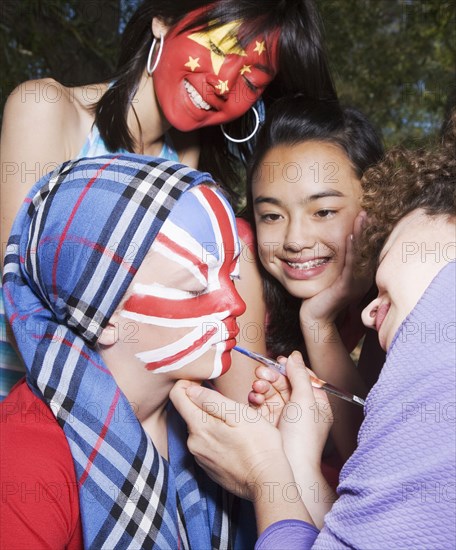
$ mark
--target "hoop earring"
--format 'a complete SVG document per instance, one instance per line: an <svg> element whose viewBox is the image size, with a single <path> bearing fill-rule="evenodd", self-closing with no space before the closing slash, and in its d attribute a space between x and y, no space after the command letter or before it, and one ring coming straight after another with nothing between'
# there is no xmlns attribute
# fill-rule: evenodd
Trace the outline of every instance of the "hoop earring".
<svg viewBox="0 0 456 550"><path fill-rule="evenodd" d="M149 52L146 67L147 72L150 76L156 69L162 54L163 47L164 41L164 37L162 33L160 33L160 42L158 52L154 63L151 68L151 63L152 57L157 41L157 40L154 36Z"/></svg>
<svg viewBox="0 0 456 550"><path fill-rule="evenodd" d="M226 133L223 127L223 125L220 125L220 128L225 138L232 142L237 143L242 143L248 141L255 135L259 128L260 122L259 114L258 113L256 109L252 105L251 109L253 110L256 120L255 128L254 129L251 134L246 137L241 139L233 138Z"/></svg>

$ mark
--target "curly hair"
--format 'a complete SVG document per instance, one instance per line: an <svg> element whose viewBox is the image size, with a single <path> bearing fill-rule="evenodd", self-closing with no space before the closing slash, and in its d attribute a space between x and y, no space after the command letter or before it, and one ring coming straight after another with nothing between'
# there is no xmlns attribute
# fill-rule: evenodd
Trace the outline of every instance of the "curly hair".
<svg viewBox="0 0 456 550"><path fill-rule="evenodd" d="M361 181L363 191L362 206L369 217L358 247L359 259L358 265L361 270L376 269L380 252L396 224L404 217L415 209L422 209L430 216L445 215L451 218L456 217L456 109L453 113L441 142L436 148L411 151L403 148L394 148L387 153L382 161L365 172Z"/></svg>

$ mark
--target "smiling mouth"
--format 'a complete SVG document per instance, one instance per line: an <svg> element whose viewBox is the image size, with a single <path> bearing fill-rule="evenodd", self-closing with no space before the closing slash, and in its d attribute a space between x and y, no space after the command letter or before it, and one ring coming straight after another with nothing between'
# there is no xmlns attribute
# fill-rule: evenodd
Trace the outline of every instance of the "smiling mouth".
<svg viewBox="0 0 456 550"><path fill-rule="evenodd" d="M212 109L210 105L206 102L204 100L200 94L197 91L188 81L184 79L184 86L193 104L199 109L203 110L208 111Z"/></svg>
<svg viewBox="0 0 456 550"><path fill-rule="evenodd" d="M327 257L325 258L319 258L314 260L310 260L302 263L286 261L288 262L286 262L291 268L299 270L306 270L318 267L329 262L331 258Z"/></svg>

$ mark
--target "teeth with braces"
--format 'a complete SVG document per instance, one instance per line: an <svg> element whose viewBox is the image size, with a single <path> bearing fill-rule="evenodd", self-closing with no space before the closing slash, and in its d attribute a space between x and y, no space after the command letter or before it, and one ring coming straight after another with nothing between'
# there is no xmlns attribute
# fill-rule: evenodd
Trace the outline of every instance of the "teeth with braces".
<svg viewBox="0 0 456 550"><path fill-rule="evenodd" d="M327 263L328 259L326 258L321 258L323 259L310 260L306 262L302 263L297 263L287 262L289 266L296 269L300 269L304 270L319 266L325 263Z"/></svg>
<svg viewBox="0 0 456 550"><path fill-rule="evenodd" d="M211 109L211 107L208 103L204 101L202 97L192 85L186 80L184 80L184 86L188 93L192 102L197 108L202 109L207 111Z"/></svg>

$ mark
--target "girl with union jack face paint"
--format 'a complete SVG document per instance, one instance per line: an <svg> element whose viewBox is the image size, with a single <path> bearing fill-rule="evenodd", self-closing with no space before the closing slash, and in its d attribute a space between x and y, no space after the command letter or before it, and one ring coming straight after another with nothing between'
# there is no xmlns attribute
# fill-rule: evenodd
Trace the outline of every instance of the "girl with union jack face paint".
<svg viewBox="0 0 456 550"><path fill-rule="evenodd" d="M239 262L240 248L233 217L224 199L215 189L200 187L185 194L168 217L132 282L121 305L102 334L100 344L109 343L101 352L121 365L128 360L140 374L139 380L152 382L151 374L164 374L162 378L171 381L185 377L198 380L215 378L228 371L231 361L230 351L235 344L239 329L235 319L245 311L245 305L235 288L233 280L239 276ZM190 209L199 215L188 219L184 213ZM135 335L127 339L121 336L129 333L134 325Z"/></svg>
<svg viewBox="0 0 456 550"><path fill-rule="evenodd" d="M133 155L104 156L67 163L41 180L32 189L15 222L7 253L4 281L7 312L28 374L12 391L0 408L7 421L2 428L2 478L13 487L15 480L27 478L33 487L59 487L61 498L26 501L19 493L3 502L2 519L8 527L2 533L6 546L73 548L253 548L255 533L250 507L228 496L198 468L187 449L187 428L169 401L169 394L176 381L184 377L200 382L223 375L231 367L230 353L238 333L237 318L246 308L234 285L241 251L233 210L210 176L173 162ZM21 411L35 410L43 421L24 425Z"/></svg>

